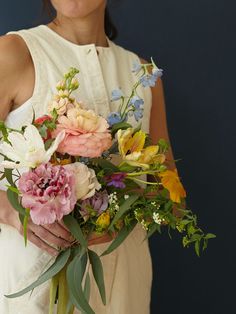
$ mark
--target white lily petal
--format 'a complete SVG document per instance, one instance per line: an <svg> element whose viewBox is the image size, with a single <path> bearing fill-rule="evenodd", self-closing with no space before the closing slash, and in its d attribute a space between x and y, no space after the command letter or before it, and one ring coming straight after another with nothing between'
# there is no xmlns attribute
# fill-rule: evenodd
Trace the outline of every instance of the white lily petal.
<svg viewBox="0 0 236 314"><path fill-rule="evenodd" d="M27 147L25 139L23 135L17 132L10 132L8 138L12 145L12 147L15 151L16 154L20 156L24 157L25 153L25 152L27 149Z"/></svg>
<svg viewBox="0 0 236 314"><path fill-rule="evenodd" d="M24 137L25 137L28 149L30 148L30 150L36 151L40 150L44 148L44 143L42 138L38 130L35 126L30 124L30 125L27 126L24 132Z"/></svg>
<svg viewBox="0 0 236 314"><path fill-rule="evenodd" d="M26 156L25 154L25 159L31 168L35 168L36 167L42 163L45 162L45 153L46 153L44 148L41 150L39 150L31 152L27 152Z"/></svg>
<svg viewBox="0 0 236 314"><path fill-rule="evenodd" d="M4 142L0 144L0 151L8 158L14 161L20 161L21 158L17 151L15 151L11 145L5 142Z"/></svg>
<svg viewBox="0 0 236 314"><path fill-rule="evenodd" d="M22 165L14 163L15 162L8 161L4 160L6 161L2 161L0 164L0 169L4 168L11 169L18 169L23 167Z"/></svg>
<svg viewBox="0 0 236 314"><path fill-rule="evenodd" d="M57 136L52 144L48 150L46 151L45 156L44 162L48 162L50 159L52 155L57 149L59 145L63 140L65 136L65 131L61 131Z"/></svg>

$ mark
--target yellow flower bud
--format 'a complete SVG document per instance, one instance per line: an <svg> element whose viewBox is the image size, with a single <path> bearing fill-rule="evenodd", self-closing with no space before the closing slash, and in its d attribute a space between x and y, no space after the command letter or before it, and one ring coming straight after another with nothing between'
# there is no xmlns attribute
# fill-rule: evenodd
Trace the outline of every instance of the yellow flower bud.
<svg viewBox="0 0 236 314"><path fill-rule="evenodd" d="M108 211L103 212L97 219L96 222L96 226L100 228L98 229L106 229L110 224L110 215Z"/></svg>

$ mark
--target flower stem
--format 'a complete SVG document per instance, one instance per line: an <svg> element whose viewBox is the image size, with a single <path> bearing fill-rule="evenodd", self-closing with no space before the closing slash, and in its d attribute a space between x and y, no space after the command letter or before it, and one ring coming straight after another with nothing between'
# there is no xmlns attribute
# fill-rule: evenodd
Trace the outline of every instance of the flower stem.
<svg viewBox="0 0 236 314"><path fill-rule="evenodd" d="M138 182L150 185L157 185L155 186L159 185L162 185L162 183L147 182L147 181L135 178L126 178L137 182Z"/></svg>

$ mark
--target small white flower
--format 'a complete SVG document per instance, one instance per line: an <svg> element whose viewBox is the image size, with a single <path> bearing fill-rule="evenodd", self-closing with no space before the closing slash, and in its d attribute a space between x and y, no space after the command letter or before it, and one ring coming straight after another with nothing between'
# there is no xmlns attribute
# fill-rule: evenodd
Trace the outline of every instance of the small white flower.
<svg viewBox="0 0 236 314"><path fill-rule="evenodd" d="M143 220L145 219L142 219L141 224L144 230L148 230L148 227L145 221Z"/></svg>
<svg viewBox="0 0 236 314"><path fill-rule="evenodd" d="M130 197L130 196L126 194L124 196L125 201L126 200Z"/></svg>
<svg viewBox="0 0 236 314"><path fill-rule="evenodd" d="M154 212L153 214L153 218L154 222L160 225L164 220L163 218L160 218L160 214L158 212Z"/></svg>

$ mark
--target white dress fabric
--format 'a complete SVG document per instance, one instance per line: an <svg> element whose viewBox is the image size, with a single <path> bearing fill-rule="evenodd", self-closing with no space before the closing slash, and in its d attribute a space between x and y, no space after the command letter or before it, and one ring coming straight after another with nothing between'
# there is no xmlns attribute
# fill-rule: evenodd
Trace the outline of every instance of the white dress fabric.
<svg viewBox="0 0 236 314"><path fill-rule="evenodd" d="M90 108L105 117L112 111L117 109L118 103L110 101L111 91L120 87L125 95L129 95L132 87L137 77L131 72L133 61L138 60L138 56L108 40L108 47L97 47L93 44L83 45L76 45L65 39L44 25L36 27L11 33L21 36L25 42L31 54L35 70L35 85L32 97L18 108L10 113L6 120L7 125L16 128L32 121L33 111L37 117L47 113L48 101L56 91L55 87L57 82L62 79L62 75L71 67L77 67L80 71L78 76L80 84L79 90L74 94L84 103L86 108ZM117 250L102 258L107 296L107 306L102 304L98 290L91 274L91 292L90 303L96 314L150 314L150 302L152 278L152 265L148 242L143 240L146 232L138 225L133 231ZM52 257L29 242L25 249L23 237L12 227L1 224L0 241L0 314L47 314L49 302L49 282L42 285L30 293L15 299L8 299L3 296L18 291L33 282L53 261ZM142 121L142 128L148 132L151 104L152 100L150 88L139 88L139 94L145 101L144 117ZM110 243L106 243L90 247L99 254L105 250ZM0 188L5 189L4 183L0 182ZM135 122L131 118L130 123Z"/></svg>

